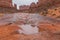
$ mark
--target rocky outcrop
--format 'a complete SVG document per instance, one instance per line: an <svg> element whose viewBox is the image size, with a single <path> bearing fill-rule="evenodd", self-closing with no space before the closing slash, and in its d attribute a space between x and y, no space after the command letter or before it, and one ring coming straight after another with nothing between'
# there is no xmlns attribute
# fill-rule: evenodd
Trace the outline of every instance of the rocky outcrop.
<svg viewBox="0 0 60 40"><path fill-rule="evenodd" d="M0 6L3 7L12 7L12 0L0 0Z"/></svg>
<svg viewBox="0 0 60 40"><path fill-rule="evenodd" d="M39 14L45 16L49 17L54 18L58 20L60 20L60 7L55 7L57 8L53 8L47 9L47 11L42 12Z"/></svg>
<svg viewBox="0 0 60 40"><path fill-rule="evenodd" d="M17 12L17 10L15 6L13 8L12 4L12 0L0 0L0 13L10 13Z"/></svg>
<svg viewBox="0 0 60 40"><path fill-rule="evenodd" d="M0 14L3 13L15 13L19 11L15 8L13 7L0 7Z"/></svg>
<svg viewBox="0 0 60 40"><path fill-rule="evenodd" d="M39 6L44 5L52 7L53 6L60 6L60 0L55 1L57 0L38 0L38 4Z"/></svg>
<svg viewBox="0 0 60 40"><path fill-rule="evenodd" d="M37 4L36 2L35 4L34 2L30 4L30 7L28 11L27 9L27 12L31 12L34 13L38 12L38 13L42 11L46 11L50 8L52 8L59 7L60 5L60 0L55 1L57 0L38 0ZM24 9L21 10L24 11Z"/></svg>
<svg viewBox="0 0 60 40"><path fill-rule="evenodd" d="M19 6L19 11L22 12L29 12L30 6L28 5L21 5L23 6Z"/></svg>
<svg viewBox="0 0 60 40"><path fill-rule="evenodd" d="M48 9L48 13L47 16L49 16L55 18L60 19L60 7L56 8L50 9Z"/></svg>
<svg viewBox="0 0 60 40"><path fill-rule="evenodd" d="M56 19L60 20L60 0L55 1L57 0L48 0L50 1L46 0L39 0L38 3L38 7L41 15L46 16L53 18L58 18Z"/></svg>

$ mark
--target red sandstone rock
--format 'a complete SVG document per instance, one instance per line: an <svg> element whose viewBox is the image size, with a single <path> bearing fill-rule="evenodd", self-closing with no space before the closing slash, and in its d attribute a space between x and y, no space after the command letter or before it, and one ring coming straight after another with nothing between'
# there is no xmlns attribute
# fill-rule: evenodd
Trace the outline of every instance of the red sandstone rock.
<svg viewBox="0 0 60 40"><path fill-rule="evenodd" d="M18 26L14 24L9 24L11 25L3 25L1 26L0 24L0 38L10 35L10 33L11 33L18 30L20 28Z"/></svg>
<svg viewBox="0 0 60 40"><path fill-rule="evenodd" d="M17 5L15 4L14 3L14 8L17 9Z"/></svg>
<svg viewBox="0 0 60 40"><path fill-rule="evenodd" d="M14 35L9 35L7 38L7 36L3 38L0 39L1 40L20 40L20 35L18 34L12 34Z"/></svg>
<svg viewBox="0 0 60 40"><path fill-rule="evenodd" d="M12 0L0 0L0 6L3 7L12 7Z"/></svg>
<svg viewBox="0 0 60 40"><path fill-rule="evenodd" d="M24 5L19 7L21 11L22 10L28 10L29 9L29 5Z"/></svg>
<svg viewBox="0 0 60 40"><path fill-rule="evenodd" d="M38 5L45 5L49 3L50 5L51 3L51 7L54 6L60 6L57 4L60 4L60 0L55 1L57 0L38 0Z"/></svg>
<svg viewBox="0 0 60 40"><path fill-rule="evenodd" d="M56 33L55 34L60 32L60 25L56 24L46 23L42 22L44 23L40 23L39 26L40 30L43 31L48 31L52 33Z"/></svg>
<svg viewBox="0 0 60 40"><path fill-rule="evenodd" d="M35 8L36 6L36 5L33 1L30 5L30 7Z"/></svg>

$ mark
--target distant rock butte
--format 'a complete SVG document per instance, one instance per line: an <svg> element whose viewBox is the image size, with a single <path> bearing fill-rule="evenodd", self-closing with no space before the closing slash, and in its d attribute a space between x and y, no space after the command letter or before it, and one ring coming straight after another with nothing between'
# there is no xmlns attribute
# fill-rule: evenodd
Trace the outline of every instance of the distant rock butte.
<svg viewBox="0 0 60 40"><path fill-rule="evenodd" d="M60 0L55 1L57 0L38 0L38 2L36 3L32 2L29 6L28 4L28 8L26 4L25 6L23 5L19 7L20 9L19 10L23 12L33 12L33 13L37 11L42 11L42 10L54 7L59 7L60 5Z"/></svg>

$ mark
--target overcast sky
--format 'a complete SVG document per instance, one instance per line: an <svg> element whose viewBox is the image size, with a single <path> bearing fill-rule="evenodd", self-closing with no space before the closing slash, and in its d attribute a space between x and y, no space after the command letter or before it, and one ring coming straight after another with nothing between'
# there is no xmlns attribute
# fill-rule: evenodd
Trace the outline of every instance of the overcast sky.
<svg viewBox="0 0 60 40"><path fill-rule="evenodd" d="M13 4L14 4L14 3L18 5L16 6L25 5L30 5L30 3L35 2L35 3L39 1L37 0L12 0Z"/></svg>

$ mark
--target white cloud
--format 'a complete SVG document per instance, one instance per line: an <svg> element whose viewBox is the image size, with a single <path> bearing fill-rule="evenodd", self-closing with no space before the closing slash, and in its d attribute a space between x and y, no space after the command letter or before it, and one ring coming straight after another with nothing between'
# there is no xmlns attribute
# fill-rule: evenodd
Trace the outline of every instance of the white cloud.
<svg viewBox="0 0 60 40"><path fill-rule="evenodd" d="M39 0L12 0L12 2L17 4L18 5L28 5L33 2L37 3L36 2Z"/></svg>

